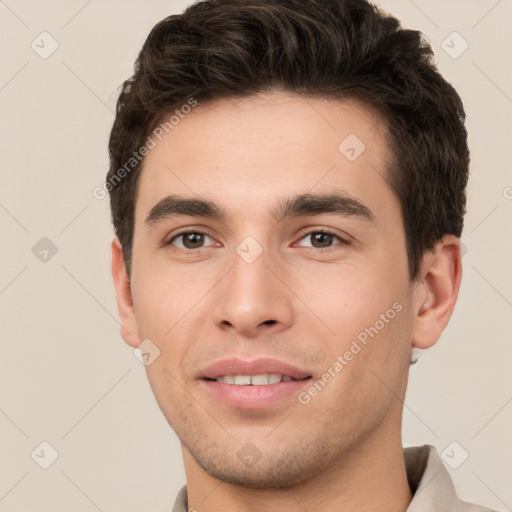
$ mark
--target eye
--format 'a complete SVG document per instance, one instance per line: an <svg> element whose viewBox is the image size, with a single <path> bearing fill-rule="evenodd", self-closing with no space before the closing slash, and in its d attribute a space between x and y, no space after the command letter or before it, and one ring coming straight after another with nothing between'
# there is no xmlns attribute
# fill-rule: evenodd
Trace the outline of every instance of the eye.
<svg viewBox="0 0 512 512"><path fill-rule="evenodd" d="M339 245L348 244L349 242L331 232L322 230L323 231L312 231L305 235L301 240L305 240L310 239L310 245L303 245L301 246L311 247L317 249L328 249L332 247L332 245ZM338 243L333 244L334 240L338 240Z"/></svg>
<svg viewBox="0 0 512 512"><path fill-rule="evenodd" d="M197 231L189 231L180 233L171 238L168 243L170 245L174 245L181 249L188 250L199 249L204 247L205 239L208 239L215 243L215 241L207 234L203 232ZM180 241L180 243L175 243L175 241Z"/></svg>

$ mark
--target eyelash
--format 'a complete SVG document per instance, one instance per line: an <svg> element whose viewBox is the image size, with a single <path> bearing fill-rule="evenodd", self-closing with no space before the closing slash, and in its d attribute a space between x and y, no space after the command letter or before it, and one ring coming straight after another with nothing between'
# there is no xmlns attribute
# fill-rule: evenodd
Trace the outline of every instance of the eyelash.
<svg viewBox="0 0 512 512"><path fill-rule="evenodd" d="M307 247L309 249L322 252L329 252L336 249L337 245L350 245L349 241L341 237L338 234L326 229L320 230L313 230L304 234L299 240L301 240L313 234L326 234L338 239L340 243L326 248ZM188 231L183 231L173 236L166 244L167 245L171 246L173 241L184 235L191 234L196 234L205 235L213 239L213 237L208 232L199 230L190 230ZM201 247L194 249L190 249L178 247L174 248L186 254L198 254L202 249L206 249L209 247Z"/></svg>

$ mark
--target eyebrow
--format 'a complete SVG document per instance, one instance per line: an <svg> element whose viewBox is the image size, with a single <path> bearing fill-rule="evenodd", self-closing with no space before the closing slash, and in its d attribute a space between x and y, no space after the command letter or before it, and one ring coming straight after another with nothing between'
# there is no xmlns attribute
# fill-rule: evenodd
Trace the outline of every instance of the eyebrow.
<svg viewBox="0 0 512 512"><path fill-rule="evenodd" d="M355 198L349 196L345 193L313 194L304 194L296 195L281 202L270 213L272 219L278 222L286 218L302 216L311 216L332 213L346 217L353 216L369 221L374 221L375 217L369 208ZM224 209L210 200L198 198L191 198L175 195L169 195L160 200L150 211L145 220L146 225L151 226L178 216L194 216L214 219L223 222L227 221L228 215Z"/></svg>

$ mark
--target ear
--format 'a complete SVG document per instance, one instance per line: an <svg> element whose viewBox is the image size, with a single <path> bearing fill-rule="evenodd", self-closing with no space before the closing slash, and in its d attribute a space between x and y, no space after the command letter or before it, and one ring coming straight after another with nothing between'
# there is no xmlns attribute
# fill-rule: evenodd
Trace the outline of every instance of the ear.
<svg viewBox="0 0 512 512"><path fill-rule="evenodd" d="M460 240L452 235L445 235L435 246L433 252L429 251L424 254L420 279L414 293L415 297L413 302L415 310L412 333L412 345L417 348L424 349L431 347L438 341L450 318L454 309L458 295L462 274Z"/></svg>
<svg viewBox="0 0 512 512"><path fill-rule="evenodd" d="M112 260L111 267L115 290L118 310L121 323L121 336L128 345L134 348L138 347L140 343L138 327L135 317L130 285L125 266L124 261L121 244L118 238L114 237L111 244Z"/></svg>

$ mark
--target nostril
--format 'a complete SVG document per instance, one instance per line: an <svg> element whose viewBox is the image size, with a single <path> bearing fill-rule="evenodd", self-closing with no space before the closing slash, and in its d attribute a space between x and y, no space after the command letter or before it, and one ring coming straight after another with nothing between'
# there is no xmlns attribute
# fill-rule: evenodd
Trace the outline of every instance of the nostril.
<svg viewBox="0 0 512 512"><path fill-rule="evenodd" d="M272 325L272 324L276 323L276 320L266 320L268 321L264 321L263 323L268 325Z"/></svg>

